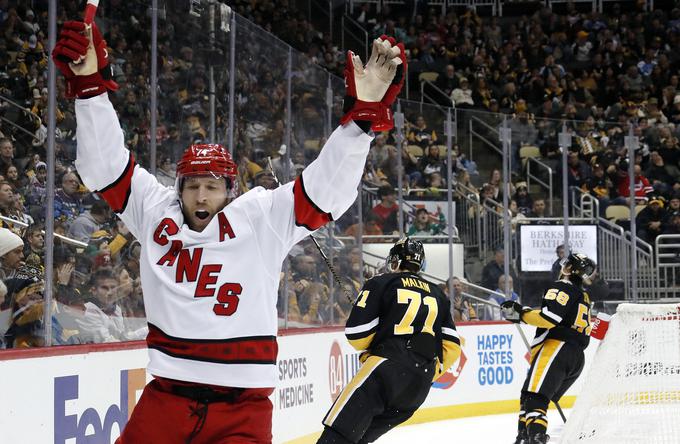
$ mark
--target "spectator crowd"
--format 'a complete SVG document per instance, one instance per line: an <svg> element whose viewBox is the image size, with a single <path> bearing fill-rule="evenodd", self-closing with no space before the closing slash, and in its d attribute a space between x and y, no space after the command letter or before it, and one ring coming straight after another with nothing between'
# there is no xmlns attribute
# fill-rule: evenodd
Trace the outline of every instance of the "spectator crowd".
<svg viewBox="0 0 680 444"><path fill-rule="evenodd" d="M459 133L474 114L496 132L505 114L511 131L513 176L509 209L513 222L550 216L545 197L526 186L525 154L534 148L541 160L561 172L559 133L564 125L573 136L567 164L569 185L597 199L602 217L610 206L627 205L632 197L640 207L637 219L638 234L649 243L662 233L680 233L680 10L625 10L615 3L611 13L579 12L571 3L561 15L543 7L528 16L482 18L472 10L429 8L422 3L416 10L385 7L378 13L372 4L356 5L352 16L373 37L389 33L405 43L409 54L410 96L420 94L419 73L437 73L426 91L441 104L457 106ZM344 53L322 23L314 24L289 1L228 1L238 14L239 39L236 48L233 147L241 192L259 185L269 189L299 173L316 156L331 128L342 114L342 79L344 64ZM0 332L3 347L40 345L44 334L44 232L47 197L47 9L43 4L16 0L0 0L0 214ZM55 344L125 340L144 337L144 312L139 276L140 245L97 194L84 187L75 168L75 122L73 101L64 99L64 81L57 77L54 216L54 233L78 242L55 238L51 335ZM366 241L393 241L400 228L411 236L447 237L449 224L445 217L447 188L453 189L458 207L467 208L471 199L479 204L457 213L455 223L462 227L475 211L502 212L503 186L499 170L484 172L455 145L449 159L445 143L443 112L426 112L405 102L404 141L395 130L376 135L364 172L364 202L370 205L361 218L355 208L335 223L335 236L368 236ZM208 38L206 13L200 19L188 14L186 2L165 2L158 30L157 176L163 185L174 186L175 164L186 145L210 140L211 70L214 74L215 132L217 141L227 143L229 131L229 36L218 23L214 41ZM110 95L123 127L127 146L141 165L150 165L150 20L145 2L111 1L101 5L98 22L106 39L118 92ZM359 249L350 242L338 249L337 264L343 285L333 282L313 244L305 241L296 247L281 278L279 316L299 325L340 323L351 308L346 294L355 295L362 281L377 271L363 266ZM494 319L494 310L477 313L463 296L465 286L451 280L458 320ZM72 0L58 3L58 24L79 17L81 4ZM506 278L490 267L482 282L489 289L504 289ZM628 159L624 139L631 128L641 142L634 159ZM258 25L299 50L288 65L288 53L278 40L264 38ZM630 197L627 167L634 162L636 193ZM323 89L331 79L334 103L328 108ZM409 205L398 205L399 181ZM287 94L288 68L292 68L290 98Z"/></svg>

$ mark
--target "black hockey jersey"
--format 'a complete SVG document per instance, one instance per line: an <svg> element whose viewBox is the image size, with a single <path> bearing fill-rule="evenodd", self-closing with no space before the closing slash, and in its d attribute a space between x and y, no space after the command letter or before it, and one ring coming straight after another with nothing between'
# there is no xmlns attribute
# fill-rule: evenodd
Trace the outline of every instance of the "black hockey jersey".
<svg viewBox="0 0 680 444"><path fill-rule="evenodd" d="M413 273L405 272L399 272L379 275L367 281L360 292L347 321L345 333L351 344L358 350L367 350L372 353L382 343L396 337L407 339L419 333L429 333L435 337L435 350L440 361L449 364L443 356L449 347L460 347L460 339L450 313L450 303L443 291L436 285Z"/></svg>
<svg viewBox="0 0 680 444"><path fill-rule="evenodd" d="M588 293L567 280L560 280L553 283L551 287L547 290L542 300L540 315L557 326L550 329L537 328L536 335L532 344L532 348L545 340L551 338L578 345L585 349L589 343L591 327L590 320L590 301Z"/></svg>

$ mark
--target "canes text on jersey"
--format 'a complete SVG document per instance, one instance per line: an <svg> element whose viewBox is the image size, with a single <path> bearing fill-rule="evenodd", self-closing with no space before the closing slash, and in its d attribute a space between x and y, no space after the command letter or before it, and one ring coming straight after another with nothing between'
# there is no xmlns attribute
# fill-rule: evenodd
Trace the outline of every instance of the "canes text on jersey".
<svg viewBox="0 0 680 444"><path fill-rule="evenodd" d="M199 298L216 296L217 302L213 307L213 312L220 316L230 316L237 310L242 287L240 283L226 283L217 288L215 287L219 274L222 269L222 264L201 264L203 248L197 247L190 250L183 247L182 240L171 240L167 238L178 233L179 228L175 221L170 218L164 218L159 224L154 232L153 239L158 245L164 246L170 243L168 250L158 261L156 265L171 267L175 267L175 279L176 283L191 282L196 282L194 297ZM233 239L235 234L226 216L221 212L217 214L219 230L219 241L223 242L226 238Z"/></svg>

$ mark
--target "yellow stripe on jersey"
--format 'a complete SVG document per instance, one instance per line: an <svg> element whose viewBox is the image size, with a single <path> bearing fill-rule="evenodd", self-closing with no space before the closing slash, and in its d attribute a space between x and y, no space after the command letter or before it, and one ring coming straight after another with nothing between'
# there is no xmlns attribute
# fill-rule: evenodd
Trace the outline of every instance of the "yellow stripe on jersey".
<svg viewBox="0 0 680 444"><path fill-rule="evenodd" d="M368 336L363 338L355 339L348 339L349 342L352 347L359 351L366 350L368 349L375 335L375 333L373 333Z"/></svg>
<svg viewBox="0 0 680 444"><path fill-rule="evenodd" d="M462 350L460 345L452 341L446 340L442 340L443 356L443 363L444 371L448 370L459 358Z"/></svg>
<svg viewBox="0 0 680 444"><path fill-rule="evenodd" d="M324 421L324 425L331 426L344 406L354 393L365 381L380 364L386 360L386 358L375 356L369 356L359 370L359 371L343 390L334 403L330 411Z"/></svg>
<svg viewBox="0 0 680 444"><path fill-rule="evenodd" d="M530 378L529 391L536 393L538 392L547 372L555 357L563 345L564 342L553 339L547 339L543 344L534 364L534 367Z"/></svg>
<svg viewBox="0 0 680 444"><path fill-rule="evenodd" d="M556 326L556 323L549 321L541 315L541 310L532 310L525 313L521 316L522 321L530 325L535 326L539 328L543 328L550 329Z"/></svg>

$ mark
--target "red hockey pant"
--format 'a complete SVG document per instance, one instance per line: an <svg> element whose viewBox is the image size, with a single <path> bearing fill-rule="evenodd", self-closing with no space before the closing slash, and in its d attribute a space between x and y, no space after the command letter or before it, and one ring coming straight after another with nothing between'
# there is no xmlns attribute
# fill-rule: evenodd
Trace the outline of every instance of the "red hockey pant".
<svg viewBox="0 0 680 444"><path fill-rule="evenodd" d="M116 444L271 444L272 404L268 397L274 389L268 388L243 389L235 402L216 402L204 403L173 393L173 383L163 379L154 379L145 388L128 422Z"/></svg>

